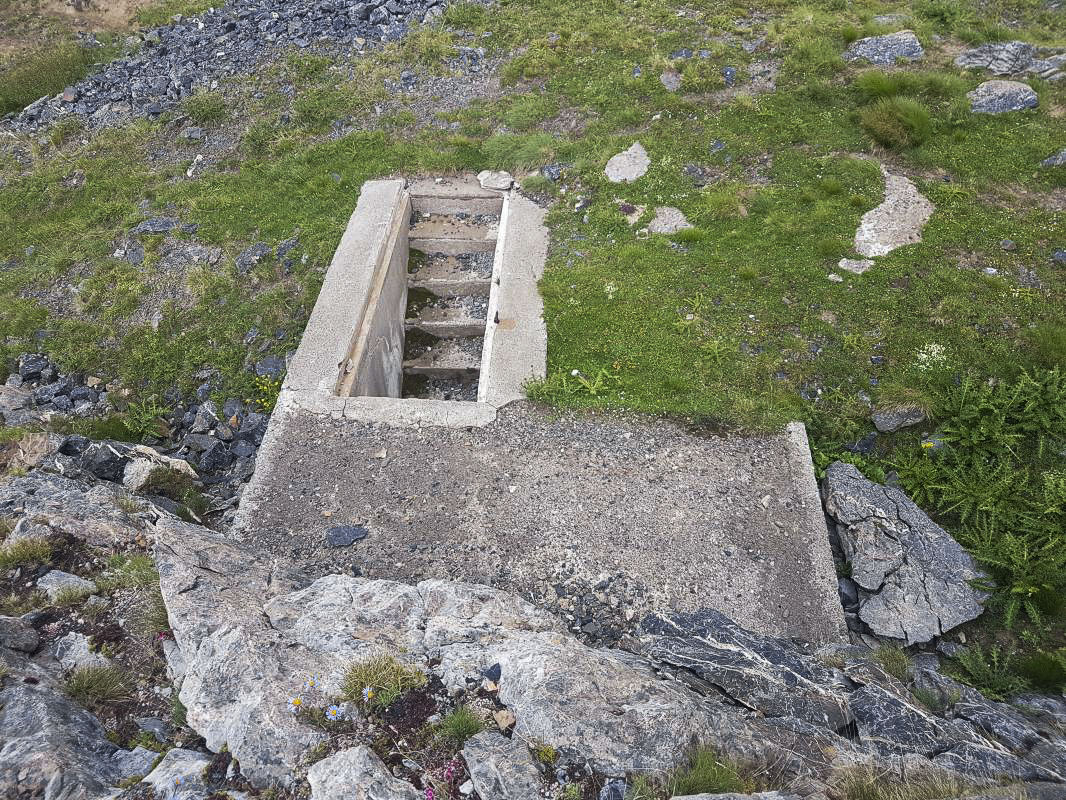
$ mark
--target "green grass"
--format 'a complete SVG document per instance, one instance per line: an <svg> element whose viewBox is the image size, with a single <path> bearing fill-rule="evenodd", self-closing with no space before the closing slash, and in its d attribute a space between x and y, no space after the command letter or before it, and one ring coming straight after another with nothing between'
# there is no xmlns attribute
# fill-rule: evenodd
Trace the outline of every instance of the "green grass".
<svg viewBox="0 0 1066 800"><path fill-rule="evenodd" d="M713 750L701 749L691 754L688 765L675 772L668 780L670 795L693 795L703 793L748 793L755 788L751 780L742 776L739 768L719 757Z"/></svg>
<svg viewBox="0 0 1066 800"><path fill-rule="evenodd" d="M200 14L213 6L218 7L219 3L215 0L159 0L161 1L137 9L134 15L134 22L142 28L156 28L170 23L175 14L188 17L195 16Z"/></svg>
<svg viewBox="0 0 1066 800"><path fill-rule="evenodd" d="M44 539L26 537L18 539L0 546L0 570L7 570L22 566L38 564L48 564L52 557L52 545Z"/></svg>
<svg viewBox="0 0 1066 800"><path fill-rule="evenodd" d="M86 76L98 61L106 59L115 53L110 47L103 50L83 47L73 42L58 42L47 45L41 49L15 55L0 63L0 115L21 110L42 97L57 94Z"/></svg>
<svg viewBox="0 0 1066 800"><path fill-rule="evenodd" d="M890 646L882 646L873 653L874 660L889 674L903 682L907 682L912 664L910 656L902 648Z"/></svg>
<svg viewBox="0 0 1066 800"><path fill-rule="evenodd" d="M886 147L897 149L917 146L928 140L932 132L932 119L928 108L919 101L904 97L892 96L881 98L860 113L861 124L876 142Z"/></svg>
<svg viewBox="0 0 1066 800"><path fill-rule="evenodd" d="M74 700L91 709L121 700L128 696L129 677L117 667L109 666L88 666L76 668L65 681L64 689Z"/></svg>
<svg viewBox="0 0 1066 800"><path fill-rule="evenodd" d="M134 589L150 587L158 585L159 577L151 557L143 554L135 553L133 554L119 554L111 557L104 572L93 578L98 590L104 594L109 594L119 589Z"/></svg>
<svg viewBox="0 0 1066 800"><path fill-rule="evenodd" d="M483 730L485 726L484 721L473 711L468 706L462 705L447 714L433 727L434 736L444 741L455 749L461 748L466 740Z"/></svg>
<svg viewBox="0 0 1066 800"><path fill-rule="evenodd" d="M346 700L358 702L370 710L383 710L409 691L424 686L427 679L425 674L419 670L406 666L390 655L383 655L350 664L345 673L342 683L342 695ZM369 699L363 694L366 689L370 690Z"/></svg>
<svg viewBox="0 0 1066 800"><path fill-rule="evenodd" d="M192 122L202 125L213 125L222 122L227 114L227 106L224 98L217 91L200 90L183 100L182 109Z"/></svg>

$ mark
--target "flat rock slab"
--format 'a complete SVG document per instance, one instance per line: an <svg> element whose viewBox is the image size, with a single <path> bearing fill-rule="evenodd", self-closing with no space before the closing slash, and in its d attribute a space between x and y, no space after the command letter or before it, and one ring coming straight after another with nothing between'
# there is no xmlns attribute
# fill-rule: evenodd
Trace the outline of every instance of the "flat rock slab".
<svg viewBox="0 0 1066 800"><path fill-rule="evenodd" d="M402 579L461 578L520 592L553 584L570 573L595 584L603 573L620 573L646 587L646 606L632 611L717 609L757 632L825 641L841 637L843 620L827 532L801 425L782 435L757 438L696 436L671 423L613 416L545 414L522 402L501 409L495 422L475 429L405 426L336 419L293 408L274 415L271 445L260 455L254 482L245 495L234 533L253 546L325 570L349 571L354 563L369 577ZM349 522L366 525L372 535L342 551L325 546L324 529Z"/></svg>
<svg viewBox="0 0 1066 800"><path fill-rule="evenodd" d="M680 210L674 207L658 207L654 218L649 225L648 232L654 234L673 234L685 229L690 229L694 227Z"/></svg>
<svg viewBox="0 0 1066 800"><path fill-rule="evenodd" d="M849 61L866 61L873 64L885 66L893 65L901 61L917 61L924 55L924 49L913 31L904 30L888 35L867 37L856 41L849 46L842 57Z"/></svg>
<svg viewBox="0 0 1066 800"><path fill-rule="evenodd" d="M985 69L996 75L1018 74L1027 71L1036 56L1036 49L1034 45L1021 41L989 43L967 50L955 58L954 65L964 69Z"/></svg>
<svg viewBox="0 0 1066 800"><path fill-rule="evenodd" d="M612 183L632 182L643 176L647 171L650 165L650 160L646 151L639 141L624 151L610 158L605 168L605 174Z"/></svg>
<svg viewBox="0 0 1066 800"><path fill-rule="evenodd" d="M1066 148L1064 148L1041 162L1041 166L1046 168L1066 166Z"/></svg>
<svg viewBox="0 0 1066 800"><path fill-rule="evenodd" d="M1017 81L991 80L983 83L967 94L971 102L971 111L977 113L998 114L1035 108L1040 103L1037 94L1029 85Z"/></svg>
<svg viewBox="0 0 1066 800"><path fill-rule="evenodd" d="M918 191L917 187L906 177L889 174L882 166L882 173L885 179L885 197L880 205L863 215L854 240L855 250L866 258L885 255L903 246L921 241L921 232L935 210L934 205Z"/></svg>

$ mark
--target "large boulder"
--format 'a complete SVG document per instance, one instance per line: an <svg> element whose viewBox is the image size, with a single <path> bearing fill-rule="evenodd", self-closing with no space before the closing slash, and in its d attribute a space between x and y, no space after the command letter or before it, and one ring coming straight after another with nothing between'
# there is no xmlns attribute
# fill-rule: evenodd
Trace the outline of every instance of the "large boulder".
<svg viewBox="0 0 1066 800"><path fill-rule="evenodd" d="M1037 54L1036 46L1022 41L992 42L966 50L957 56L954 62L955 66L965 69L980 69L989 71L995 75L1019 74L1028 71Z"/></svg>
<svg viewBox="0 0 1066 800"><path fill-rule="evenodd" d="M851 565L851 577L859 589L859 617L878 635L902 640L907 644L923 643L981 615L984 594L970 584L982 576L967 553L952 537L925 514L900 490L870 482L854 466L837 461L828 468L823 489L826 511L834 522L845 557Z"/></svg>
<svg viewBox="0 0 1066 800"><path fill-rule="evenodd" d="M143 753L123 750L108 740L104 728L94 716L57 691L37 686L19 684L0 690L0 797L16 800L88 800L99 796L116 783L138 774L144 767Z"/></svg>

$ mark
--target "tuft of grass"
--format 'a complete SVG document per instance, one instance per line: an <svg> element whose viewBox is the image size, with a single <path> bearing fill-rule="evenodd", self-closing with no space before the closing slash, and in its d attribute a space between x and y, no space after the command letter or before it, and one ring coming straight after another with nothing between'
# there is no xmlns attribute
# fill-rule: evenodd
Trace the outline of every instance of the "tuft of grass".
<svg viewBox="0 0 1066 800"><path fill-rule="evenodd" d="M163 597L159 590L157 586L152 590L144 591L139 601L134 608L131 620L131 628L146 640L152 642L161 634L167 633L170 629L169 617Z"/></svg>
<svg viewBox="0 0 1066 800"><path fill-rule="evenodd" d="M548 744L541 742L533 742L531 746L532 753L537 761L546 766L553 766L558 756L557 749Z"/></svg>
<svg viewBox="0 0 1066 800"><path fill-rule="evenodd" d="M109 594L120 588L144 588L158 585L159 577L153 560L145 554L137 553L133 554L120 554L110 557L106 570L94 579L100 593Z"/></svg>
<svg viewBox="0 0 1066 800"><path fill-rule="evenodd" d="M200 125L212 125L220 123L226 118L228 109L224 98L217 91L201 90L189 96L182 104L183 110L190 120Z"/></svg>
<svg viewBox="0 0 1066 800"><path fill-rule="evenodd" d="M128 696L128 677L119 669L113 666L87 666L76 668L66 680L63 688L72 698L90 709L119 701Z"/></svg>
<svg viewBox="0 0 1066 800"><path fill-rule="evenodd" d="M895 646L881 646L873 654L874 659L886 672L902 682L907 681L912 665L912 661L908 653L902 648Z"/></svg>
<svg viewBox="0 0 1066 800"><path fill-rule="evenodd" d="M171 22L174 16L179 15L185 17L196 16L214 6L221 5L217 0L158 0L158 2L138 8L134 15L134 21L143 28L158 28Z"/></svg>
<svg viewBox="0 0 1066 800"><path fill-rule="evenodd" d="M901 781L894 776L877 772L870 768L853 768L839 772L830 786L831 795L842 800L950 800L972 796L980 785L946 772L921 773ZM1026 795L1020 786L1017 791L1007 790L1002 796L1007 800L1022 800Z"/></svg>
<svg viewBox="0 0 1066 800"><path fill-rule="evenodd" d="M93 591L82 588L68 587L60 591L52 602L55 607L67 607L77 605L86 599Z"/></svg>
<svg viewBox="0 0 1066 800"><path fill-rule="evenodd" d="M862 126L877 143L892 149L904 149L917 146L928 140L932 132L932 119L928 108L919 101L909 97L893 96L880 99L860 112L860 122Z"/></svg>
<svg viewBox="0 0 1066 800"><path fill-rule="evenodd" d="M381 655L362 661L354 662L347 668L342 683L341 693L346 700L358 702L370 710L383 710L409 691L424 686L427 681L426 675L417 669L406 666L390 655ZM364 689L370 689L369 700L364 697Z"/></svg>
<svg viewBox="0 0 1066 800"><path fill-rule="evenodd" d="M703 748L691 754L688 764L671 775L668 780L670 795L694 795L702 793L748 793L755 788L750 780L742 777L739 768L722 759L714 750Z"/></svg>
<svg viewBox="0 0 1066 800"><path fill-rule="evenodd" d="M43 592L35 590L29 594L21 596L13 593L0 597L0 615L7 616L18 616L45 607L49 602L47 597Z"/></svg>
<svg viewBox="0 0 1066 800"><path fill-rule="evenodd" d="M485 726L484 721L466 705L461 705L446 715L434 728L434 734L456 749L461 748L466 740L483 730Z"/></svg>
<svg viewBox="0 0 1066 800"><path fill-rule="evenodd" d="M171 696L171 721L176 728L181 728L187 726L187 710L183 703L179 700L178 692L174 691Z"/></svg>
<svg viewBox="0 0 1066 800"><path fill-rule="evenodd" d="M0 63L0 115L19 111L42 97L55 95L85 77L99 57L103 55L100 51L81 46L73 42L64 42L14 57L6 63Z"/></svg>
<svg viewBox="0 0 1066 800"><path fill-rule="evenodd" d="M21 538L0 547L0 570L6 570L25 565L36 564L49 564L52 557L52 546L47 540L36 538Z"/></svg>

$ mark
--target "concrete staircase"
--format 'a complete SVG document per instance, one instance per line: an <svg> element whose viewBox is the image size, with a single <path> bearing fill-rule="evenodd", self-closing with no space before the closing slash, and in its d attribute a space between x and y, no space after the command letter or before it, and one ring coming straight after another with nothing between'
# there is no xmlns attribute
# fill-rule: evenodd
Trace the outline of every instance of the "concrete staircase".
<svg viewBox="0 0 1066 800"><path fill-rule="evenodd" d="M409 231L408 300L405 318L405 343L403 365L403 396L427 399L477 401L497 241L503 201L501 193L481 189L477 185L428 182L414 184L411 190L412 211Z"/></svg>

